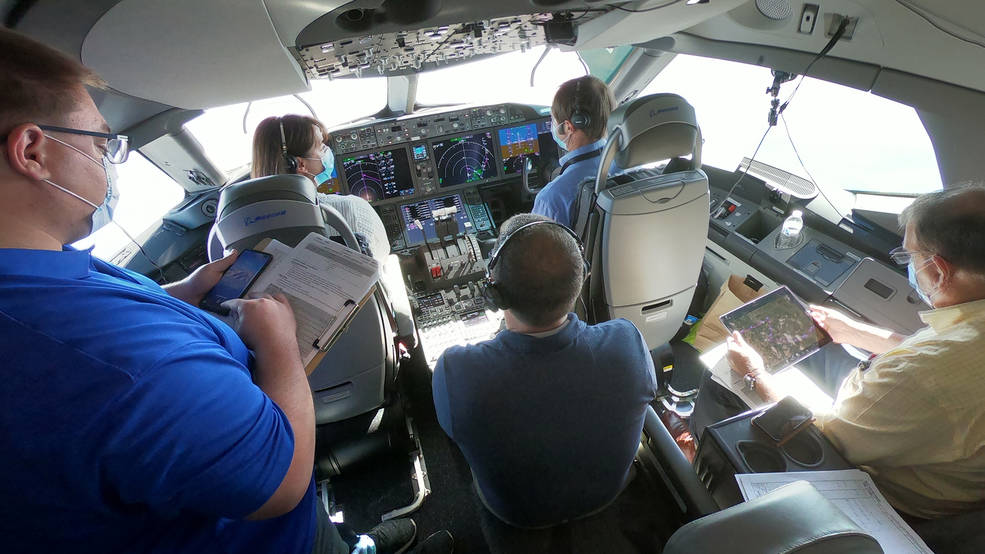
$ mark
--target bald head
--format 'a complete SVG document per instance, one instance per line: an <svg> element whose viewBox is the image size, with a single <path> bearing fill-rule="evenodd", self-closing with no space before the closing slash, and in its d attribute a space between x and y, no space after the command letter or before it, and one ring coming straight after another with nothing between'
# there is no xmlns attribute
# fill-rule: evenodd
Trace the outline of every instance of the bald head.
<svg viewBox="0 0 985 554"><path fill-rule="evenodd" d="M900 216L900 225L913 235L913 240L921 250L938 255L956 268L985 276L985 185L976 183L962 185L919 196Z"/></svg>
<svg viewBox="0 0 985 554"><path fill-rule="evenodd" d="M575 301L581 290L583 277L583 265L582 256L576 240L558 225L539 225L523 230L511 238L508 246L501 253L492 275L500 290L511 306L510 311L523 322L532 325L546 325L559 319L572 310ZM520 214L506 221L501 228L501 239L526 224L536 221L552 221L545 217L532 214Z"/></svg>

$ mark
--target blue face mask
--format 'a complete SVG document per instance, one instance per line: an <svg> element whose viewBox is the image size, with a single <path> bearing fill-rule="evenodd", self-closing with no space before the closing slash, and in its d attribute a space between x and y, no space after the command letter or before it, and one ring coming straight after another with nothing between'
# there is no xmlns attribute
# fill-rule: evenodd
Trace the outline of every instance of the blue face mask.
<svg viewBox="0 0 985 554"><path fill-rule="evenodd" d="M907 267L908 271L908 279L911 286L918 294L923 301L933 308L933 304L930 296L922 290L918 283L916 274L917 270L914 265L912 258ZM920 267L923 268L933 260L929 260Z"/></svg>
<svg viewBox="0 0 985 554"><path fill-rule="evenodd" d="M557 125L552 122L551 130L553 138L558 145L561 149L567 151L567 147L565 142L558 133L559 125Z"/></svg>
<svg viewBox="0 0 985 554"><path fill-rule="evenodd" d="M312 176L313 180L315 181L316 185L320 185L334 177L334 163L335 163L333 151L327 146L322 149L320 160L323 166L323 170L319 173ZM314 158L304 158L307 159L316 159Z"/></svg>

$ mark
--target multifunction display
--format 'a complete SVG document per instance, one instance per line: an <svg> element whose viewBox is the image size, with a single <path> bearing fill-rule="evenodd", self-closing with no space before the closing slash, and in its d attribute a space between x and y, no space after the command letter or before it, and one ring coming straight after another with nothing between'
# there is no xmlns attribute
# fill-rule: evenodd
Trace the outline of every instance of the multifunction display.
<svg viewBox="0 0 985 554"><path fill-rule="evenodd" d="M415 191L405 147L396 149L343 158L343 166L350 193L361 197L370 202L403 196L413 195Z"/></svg>
<svg viewBox="0 0 985 554"><path fill-rule="evenodd" d="M433 142L432 146L434 158L436 162L439 187L447 187L486 180L497 176L496 163L492 132L484 132Z"/></svg>
<svg viewBox="0 0 985 554"><path fill-rule="evenodd" d="M414 203L410 203L401 205L401 212L408 246L414 246L437 238L435 230L434 213L439 210L455 209L453 216L458 226L458 234L473 231L473 225L460 195L454 194L435 198Z"/></svg>

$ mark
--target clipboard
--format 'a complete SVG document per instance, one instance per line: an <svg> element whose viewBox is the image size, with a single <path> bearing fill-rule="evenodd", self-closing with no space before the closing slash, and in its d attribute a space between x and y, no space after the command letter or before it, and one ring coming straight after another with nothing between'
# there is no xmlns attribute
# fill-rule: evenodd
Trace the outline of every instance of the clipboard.
<svg viewBox="0 0 985 554"><path fill-rule="evenodd" d="M303 359L310 356L309 360L305 365L305 371L309 376L319 364L327 351L331 349L342 335L349 327L355 317L372 296L378 292L378 281L374 281L367 290L364 296L357 301L353 298L345 301L342 309L332 314L336 317L317 335L317 338L312 342L310 333L305 341L298 337L298 345ZM272 239L266 238L256 244L255 249L266 252L271 243Z"/></svg>

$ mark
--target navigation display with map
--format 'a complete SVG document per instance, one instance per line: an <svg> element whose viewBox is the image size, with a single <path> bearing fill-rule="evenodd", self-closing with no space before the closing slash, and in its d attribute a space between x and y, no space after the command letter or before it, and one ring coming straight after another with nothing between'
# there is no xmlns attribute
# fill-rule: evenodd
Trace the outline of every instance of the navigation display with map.
<svg viewBox="0 0 985 554"><path fill-rule="evenodd" d="M481 132L470 135L437 141L432 144L434 158L436 162L439 186L446 187L485 180L497 176L496 159L494 149L492 132Z"/></svg>
<svg viewBox="0 0 985 554"><path fill-rule="evenodd" d="M402 148L370 153L358 156L343 158L343 167L350 193L371 202L402 196L413 195L415 190L412 179L406 150Z"/></svg>
<svg viewBox="0 0 985 554"><path fill-rule="evenodd" d="M785 287L780 287L771 292L721 316L721 321L729 331L738 331L745 341L762 356L768 373L774 373L790 366L812 354L822 346L831 342L830 336L816 325L805 306Z"/></svg>

